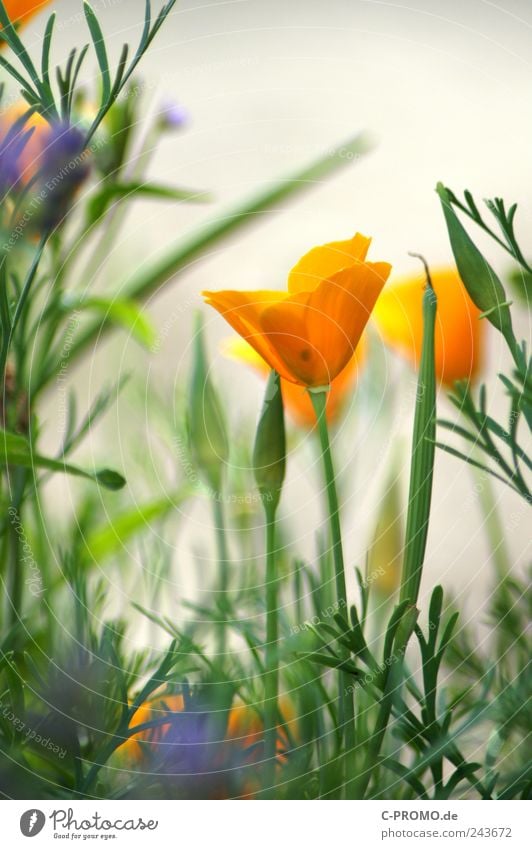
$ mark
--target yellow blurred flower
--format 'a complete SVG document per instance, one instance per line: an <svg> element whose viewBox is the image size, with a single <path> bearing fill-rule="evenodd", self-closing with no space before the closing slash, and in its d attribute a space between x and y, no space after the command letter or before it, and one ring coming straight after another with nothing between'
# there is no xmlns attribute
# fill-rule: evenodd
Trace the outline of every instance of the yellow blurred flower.
<svg viewBox="0 0 532 849"><path fill-rule="evenodd" d="M332 425L340 416L345 406L346 402L356 383L360 371L364 364L367 352L367 340L363 334L353 356L341 373L332 381L330 391L327 397L327 421ZM281 379L284 407L300 426L312 428L316 423L316 418L310 398L304 388L287 380ZM223 351L228 357L247 364L262 377L267 378L270 371L269 366L250 344L240 337L232 337L223 343Z"/></svg>
<svg viewBox="0 0 532 849"><path fill-rule="evenodd" d="M328 386L344 369L352 358L378 297L391 270L390 264L364 262L371 240L357 233L352 239L328 244L314 248L299 261L289 274L287 293L269 290L204 292L204 297L280 376L291 383L314 388Z"/></svg>
<svg viewBox="0 0 532 849"><path fill-rule="evenodd" d="M480 312L470 298L455 268L445 267L431 270L431 277L438 301L435 343L435 363L437 380L450 387L457 380L464 379L473 380L482 368L485 329L484 322L479 319ZM418 366L421 354L423 326L422 317L422 304L424 277L418 275L399 279L391 284L381 295L374 310L373 317L385 343L405 357L414 367Z"/></svg>

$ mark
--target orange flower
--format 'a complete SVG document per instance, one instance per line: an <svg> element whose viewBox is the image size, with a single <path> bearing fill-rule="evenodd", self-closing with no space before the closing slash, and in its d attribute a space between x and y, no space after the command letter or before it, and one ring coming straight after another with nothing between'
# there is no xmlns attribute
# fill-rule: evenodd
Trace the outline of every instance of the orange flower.
<svg viewBox="0 0 532 849"><path fill-rule="evenodd" d="M49 4L50 0L4 0L4 5L7 13L12 23L17 24L25 24L33 16L37 14L41 11Z"/></svg>
<svg viewBox="0 0 532 849"><path fill-rule="evenodd" d="M157 744L163 741L171 728L170 714L184 712L184 699L181 694L176 695L158 696L143 703L135 712L130 722L131 729L149 722L164 718L168 713L169 721L137 733L128 738L118 749L118 754L123 756L132 763L140 763L148 752L146 744ZM225 740L219 742L235 746L243 752L262 743L263 726L259 715L248 705L238 702L229 710ZM294 708L285 698L281 701L280 710L290 734L294 737L296 724ZM283 725L278 730L278 741L277 746L280 761L284 759L284 755L289 747L289 736ZM255 750L249 752L249 763L259 759Z"/></svg>
<svg viewBox="0 0 532 849"><path fill-rule="evenodd" d="M280 376L289 382L308 387L326 387L341 373L351 359L390 270L389 264L364 262L371 240L357 233L353 239L324 245L313 249L301 259L288 275L288 292L270 291L233 291L204 292L204 297Z"/></svg>
<svg viewBox="0 0 532 849"><path fill-rule="evenodd" d="M11 144L15 146L18 139L29 130L34 130L16 158L17 166L17 172L20 176L21 185L27 185L40 169L43 163L43 159L51 132L50 124L39 114L33 113L26 121ZM8 108L0 117L0 147L15 123L27 112L29 108L27 103L20 101Z"/></svg>
<svg viewBox="0 0 532 849"><path fill-rule="evenodd" d="M329 425L335 422L341 414L348 396L355 384L360 370L365 360L367 344L364 334L356 349L355 353L343 371L332 381L330 390L328 394L326 412ZM300 386L286 380L281 379L284 405L299 425L311 428L316 425L316 418L311 401L306 391ZM264 359L252 348L250 344L240 337L232 337L222 346L227 356L245 363L251 367L262 377L267 378L270 370Z"/></svg>
<svg viewBox="0 0 532 849"><path fill-rule="evenodd" d="M184 708L184 700L181 694L161 697L145 702L136 710L130 722L130 729L163 717L166 712L181 712ZM119 747L118 752L132 762L141 762L144 753L143 744L160 742L171 727L171 723L164 723L159 726L142 731L130 737Z"/></svg>
<svg viewBox="0 0 532 849"><path fill-rule="evenodd" d="M257 747L262 741L263 737L263 725L260 716L249 705L238 703L231 708L228 719L226 739L235 743L243 750L249 749L253 746ZM281 763L286 759L285 754L290 746L290 737L297 737L295 711L288 699L281 699L279 709L285 725L277 727L277 745L278 759ZM250 753L251 763L259 758L253 750Z"/></svg>
<svg viewBox="0 0 532 849"><path fill-rule="evenodd" d="M431 270L431 277L438 301L435 343L435 357L436 377L442 383L450 387L457 380L475 378L481 369L484 345L484 324L479 318L480 312L470 298L455 268L448 267ZM400 353L415 367L420 363L423 327L422 318L422 300L424 284L424 277L417 275L398 280L386 289L378 300L373 316L385 343Z"/></svg>

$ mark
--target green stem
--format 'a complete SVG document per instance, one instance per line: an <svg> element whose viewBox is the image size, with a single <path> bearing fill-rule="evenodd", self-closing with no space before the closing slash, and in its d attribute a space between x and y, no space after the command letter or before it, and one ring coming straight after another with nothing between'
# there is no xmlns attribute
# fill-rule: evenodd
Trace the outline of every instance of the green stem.
<svg viewBox="0 0 532 849"><path fill-rule="evenodd" d="M215 497L213 503L213 509L216 533L217 554L219 570L219 602L217 606L222 618L218 630L218 653L222 662L224 660L223 656L226 652L227 613L228 609L227 599L227 595L229 583L229 556L227 543L224 512L221 497Z"/></svg>
<svg viewBox="0 0 532 849"><path fill-rule="evenodd" d="M278 713L278 596L279 584L275 561L276 513L276 506L265 503L266 525L266 627L265 672L264 681L265 689L264 712L264 758L265 762L264 781L266 796L271 797L275 783Z"/></svg>
<svg viewBox="0 0 532 849"><path fill-rule="evenodd" d="M23 579L22 564L20 558L20 539L17 526L20 521L20 510L24 495L27 477L27 470L22 468L16 468L12 470L14 479L14 492L11 506L16 511L14 516L10 516L7 534L8 558L9 569L8 576L9 580L8 597L8 623L12 628L21 618L23 595Z"/></svg>
<svg viewBox="0 0 532 849"><path fill-rule="evenodd" d="M437 303L426 264L427 284L423 296L423 338L416 397L414 421L405 543L400 592L400 603L408 599L414 608L417 604L423 570L431 508L436 432L436 388L434 359L435 327Z"/></svg>
<svg viewBox="0 0 532 849"><path fill-rule="evenodd" d="M326 412L327 391L309 391L310 396L317 419L324 470L335 575L337 602L340 610L347 610L347 597L342 539L336 481L327 425ZM351 764L355 746L354 707L350 675L340 670L339 677L339 723L345 742L344 776L347 798L350 798L353 786L351 779Z"/></svg>
<svg viewBox="0 0 532 849"><path fill-rule="evenodd" d="M370 783L383 746L394 702L399 696L403 681L403 658L417 619L417 604L424 564L431 505L435 446L436 392L434 357L434 344L437 303L427 264L420 255L410 254L422 260L425 269L427 281L423 297L423 338L416 397L410 470L410 479L404 555L399 603L391 617L400 615L401 619L397 632L390 646L389 660L396 659L386 670L383 693L380 703L376 724L367 747L364 765L357 782L357 796L364 799Z"/></svg>
<svg viewBox="0 0 532 849"><path fill-rule="evenodd" d="M39 245L33 259L29 270L19 299L15 308L14 315L9 328L4 328L3 341L2 348L0 352L0 380L5 374L6 364L11 344L19 322L26 304L32 285L36 276L41 258L50 233L45 233L41 238ZM7 260L3 258L3 264ZM7 274L5 283L7 286Z"/></svg>
<svg viewBox="0 0 532 849"><path fill-rule="evenodd" d="M504 530L501 521L497 503L495 499L492 483L489 475L475 466L471 466L475 482L483 517L483 523L490 549L491 555L499 582L503 580L509 575L511 563L508 552Z"/></svg>

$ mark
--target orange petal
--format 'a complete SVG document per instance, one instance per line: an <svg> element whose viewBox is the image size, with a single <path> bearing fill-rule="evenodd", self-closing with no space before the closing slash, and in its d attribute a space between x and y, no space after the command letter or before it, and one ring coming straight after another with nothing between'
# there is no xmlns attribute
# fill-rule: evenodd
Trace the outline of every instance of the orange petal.
<svg viewBox="0 0 532 849"><path fill-rule="evenodd" d="M386 263L358 263L337 273L310 292L302 292L265 308L260 316L260 323L269 341L286 367L284 376L296 383L311 387L328 386L344 368L352 357L379 294L390 272L390 266Z"/></svg>
<svg viewBox="0 0 532 849"><path fill-rule="evenodd" d="M283 377L287 377L287 368L268 338L264 333L261 324L261 317L264 309L287 298L281 292L265 290L249 292L229 290L213 292L206 291L202 293L206 303L214 307L225 319L255 350L265 361Z"/></svg>
<svg viewBox="0 0 532 849"><path fill-rule="evenodd" d="M327 398L326 413L329 424L333 424L338 419L355 384L360 370L363 366L367 352L366 338L364 334L357 347L354 355L345 368L332 382ZM306 389L302 386L283 379L282 384L282 390L284 405L287 411L300 426L311 428L316 425L316 418L313 406ZM241 337L236 336L226 340L222 343L222 351L224 355L247 365L251 368L261 377L266 379L270 372L270 367L262 357Z"/></svg>
<svg viewBox="0 0 532 849"><path fill-rule="evenodd" d="M480 313L471 300L455 268L440 268L431 271L431 277L438 300L435 340L435 364L437 380L451 387L456 380L474 378L480 370L483 356L485 325L479 318ZM378 300L374 313L374 318L386 344L398 351L415 367L419 365L423 335L422 304L424 276L402 278L386 289Z"/></svg>
<svg viewBox="0 0 532 849"><path fill-rule="evenodd" d="M330 277L339 271L355 263L364 261L372 239L357 233L352 239L348 240L331 242L314 248L302 257L290 272L288 280L288 291L293 294L314 289L322 281Z"/></svg>

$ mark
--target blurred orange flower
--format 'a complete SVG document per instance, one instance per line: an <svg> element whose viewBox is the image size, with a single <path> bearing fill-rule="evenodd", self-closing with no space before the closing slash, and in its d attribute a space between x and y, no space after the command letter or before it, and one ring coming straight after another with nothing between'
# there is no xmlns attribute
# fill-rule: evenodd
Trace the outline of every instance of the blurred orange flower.
<svg viewBox="0 0 532 849"><path fill-rule="evenodd" d="M17 24L26 24L30 18L40 12L49 4L50 0L4 0L4 5L7 13L12 23Z"/></svg>
<svg viewBox="0 0 532 849"><path fill-rule="evenodd" d="M242 703L237 703L231 709L229 714L226 735L226 739L235 743L243 750L250 750L250 758L251 762L258 760L256 751L250 749L258 746L263 740L263 723L257 712L251 707ZM277 727L277 744L278 760L283 763L287 751L290 747L290 737L297 738L297 727L295 712L291 703L286 699L281 698L279 702L279 709L285 724Z"/></svg>
<svg viewBox="0 0 532 849"><path fill-rule="evenodd" d="M360 371L365 361L367 349L367 338L363 335L356 349L355 353L343 371L332 381L330 391L327 396L327 421L332 425L340 416L345 406L348 396L353 389ZM310 428L316 426L316 417L310 398L304 388L282 378L282 391L285 408L299 425ZM250 344L240 337L233 337L224 343L223 350L226 355L236 360L246 363L262 377L267 378L270 371L268 364L255 350Z"/></svg>
<svg viewBox="0 0 532 849"><path fill-rule="evenodd" d="M12 144L16 144L18 139L29 130L34 130L16 157L17 163L17 173L20 177L20 182L23 186L28 184L42 166L44 156L51 133L51 125L40 115L34 112L26 121L21 129L16 135ZM20 101L6 109L0 116L0 147L15 124L20 119L28 112L29 107L26 102Z"/></svg>
<svg viewBox="0 0 532 849"><path fill-rule="evenodd" d="M184 712L184 700L182 694L161 696L146 701L136 710L130 722L130 729L165 717L167 713L170 721L130 736L119 748L117 753L132 763L140 763L148 752L146 744L157 744L163 741L171 728L170 714ZM256 749L263 739L263 725L259 715L253 708L238 701L229 711L225 739L222 743L234 745L242 752L250 751L246 761L250 763L259 759ZM278 736L277 749L281 761L289 747L289 735L295 736L296 730L295 712L291 704L286 699L280 701L280 709L285 725L278 728ZM286 728L290 729L288 734Z"/></svg>
<svg viewBox="0 0 532 849"><path fill-rule="evenodd" d="M229 290L203 293L204 297L280 376L289 382L307 387L326 387L343 371L351 359L391 268L389 264L364 262L371 240L357 233L352 240L334 242L314 248L301 259L288 275L288 292L270 291L239 291Z"/></svg>
<svg viewBox="0 0 532 849"><path fill-rule="evenodd" d="M449 387L458 379L474 379L482 368L485 326L479 318L480 312L470 298L455 268L446 267L431 270L431 277L438 301L435 343L435 363L437 380ZM405 357L416 368L420 362L423 330L422 307L424 277L417 275L400 279L390 285L381 295L374 310L373 317L385 343Z"/></svg>
<svg viewBox="0 0 532 849"><path fill-rule="evenodd" d="M167 712L181 712L184 708L184 700L182 694L178 694L157 698L143 703L135 712L130 722L130 729L161 718ZM170 723L165 723L153 728L147 729L129 737L119 748L118 752L132 762L141 762L144 752L143 743L159 743L171 727Z"/></svg>

